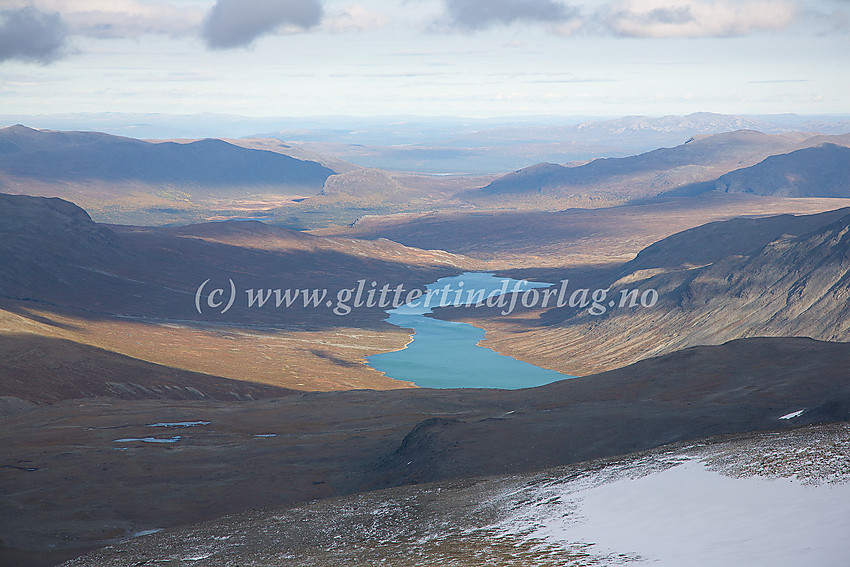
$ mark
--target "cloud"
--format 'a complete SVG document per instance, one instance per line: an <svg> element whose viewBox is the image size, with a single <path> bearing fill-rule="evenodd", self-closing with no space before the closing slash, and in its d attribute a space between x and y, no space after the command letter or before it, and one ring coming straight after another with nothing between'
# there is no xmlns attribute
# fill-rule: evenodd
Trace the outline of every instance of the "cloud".
<svg viewBox="0 0 850 567"><path fill-rule="evenodd" d="M67 31L60 14L43 12L32 7L28 6L18 9L0 11L0 61L15 59L46 63L62 57L67 36Z"/></svg>
<svg viewBox="0 0 850 567"><path fill-rule="evenodd" d="M564 22L571 19L577 15L577 10L554 0L444 0L447 19L452 26L470 29L481 29L498 25L504 25L523 21L549 23Z"/></svg>
<svg viewBox="0 0 850 567"><path fill-rule="evenodd" d="M845 34L850 32L850 11L843 9L836 9L828 11L822 7L808 5L803 8L802 17L819 35L834 34ZM844 0L840 3L846 4L850 7L850 2Z"/></svg>
<svg viewBox="0 0 850 567"><path fill-rule="evenodd" d="M260 36L273 33L280 27L288 24L300 29L311 28L319 23L323 14L323 9L319 0L218 0L208 14L204 22L202 34L208 46L215 49L223 49L247 46Z"/></svg>
<svg viewBox="0 0 850 567"><path fill-rule="evenodd" d="M132 0L2 0L6 3L19 7L32 6L41 11L59 13L66 27L68 35L102 38L134 38L149 34L163 34L177 37L197 34L205 12L196 6L180 7L169 2Z"/></svg>
<svg viewBox="0 0 850 567"><path fill-rule="evenodd" d="M361 5L357 4L353 4L336 13L328 14L323 23L322 28L332 33L344 33L370 31L382 28L389 23L389 18L382 13L369 11Z"/></svg>
<svg viewBox="0 0 850 567"><path fill-rule="evenodd" d="M774 31L786 29L796 22L797 8L793 2L786 0L623 0L609 5L601 10L599 17L602 25L618 36L660 38L689 37L724 37L745 35L754 31Z"/></svg>
<svg viewBox="0 0 850 567"><path fill-rule="evenodd" d="M71 32L75 34L101 38L116 38L137 37L147 34L162 34L178 37L197 33L203 17L203 12L196 8L179 8L165 3L146 3L129 0L121 0L101 4L97 8L86 9L80 1L75 9L71 9L65 12L65 19Z"/></svg>

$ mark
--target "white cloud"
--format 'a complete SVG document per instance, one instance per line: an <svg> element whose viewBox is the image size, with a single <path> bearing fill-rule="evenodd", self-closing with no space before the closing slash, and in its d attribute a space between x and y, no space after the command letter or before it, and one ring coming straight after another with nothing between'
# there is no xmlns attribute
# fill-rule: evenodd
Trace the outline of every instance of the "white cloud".
<svg viewBox="0 0 850 567"><path fill-rule="evenodd" d="M353 4L340 11L327 14L321 28L332 33L345 33L369 31L379 29L387 25L390 20L388 16L382 13L371 11L359 4Z"/></svg>
<svg viewBox="0 0 850 567"><path fill-rule="evenodd" d="M609 5L600 12L600 21L616 35L655 38L694 37L721 37L745 35L755 31L774 31L786 29L796 22L797 6L789 0L745 0L741 1L723 0L623 0Z"/></svg>
<svg viewBox="0 0 850 567"><path fill-rule="evenodd" d="M570 37L575 35L585 29L586 21L584 18L577 17L567 21L554 24L549 26L550 31L555 34L566 37Z"/></svg>
<svg viewBox="0 0 850 567"><path fill-rule="evenodd" d="M11 3L19 6L32 5L43 11L59 13L68 29L69 34L102 38L138 37L147 34L162 34L178 36L198 33L204 12L196 6L178 7L172 3L162 2L145 2L138 0L37 0L29 2L21 0L7 0Z"/></svg>

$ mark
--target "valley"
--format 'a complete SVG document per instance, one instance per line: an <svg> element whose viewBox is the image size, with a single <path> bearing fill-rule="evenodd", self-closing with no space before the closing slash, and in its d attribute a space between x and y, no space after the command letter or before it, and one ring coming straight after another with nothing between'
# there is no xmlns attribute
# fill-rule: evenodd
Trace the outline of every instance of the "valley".
<svg viewBox="0 0 850 567"><path fill-rule="evenodd" d="M418 564L437 564L460 548L500 565L552 563L556 548L578 562L605 564L607 556L580 542L558 540L546 553L527 532L499 540L492 530L510 518L499 513L474 526L457 519L468 508L498 501L495 486L529 491L538 478L584 478L621 463L666 462L637 474L654 475L687 453L750 470L741 452L778 441L791 470L815 476L818 466L795 461L792 452L810 438L836 463L846 458L844 422L850 419L848 280L850 189L846 184L846 136L808 132L714 132L659 149L577 163L532 165L511 173L401 171L351 163L349 154L331 155L310 144L261 138L139 140L92 132L43 131L12 125L0 133L0 415L1 429L0 565L30 566L160 563L219 565L281 560L371 562L393 547L399 565L412 564L410 538L434 538ZM474 326L479 350L491 349L553 377L524 389L491 388L513 367L497 361L472 387L453 387L448 371L432 370L437 387L417 387L411 374L376 370L371 360L410 347L413 331L373 302L335 313L360 290L422 290L444 279L473 272L606 291L606 301L632 289L657 291L657 303L596 313L573 306L522 307L508 314L483 306L434 309L425 322L459 321ZM222 538L292 510L321 510L352 530L364 520L343 510L395 498L430 501L427 518L412 514L409 534L398 525L408 516L382 518L375 534L390 530L382 549L366 529L362 540L327 530L312 515L300 532L285 524L272 539L243 538L230 551L193 540L210 528ZM440 346L424 356L434 368L465 365ZM429 522L435 519L473 532L432 536ZM361 547L357 559L321 539L327 535ZM427 494L456 493L458 508ZM326 294L314 304L299 301L314 290ZM304 295L289 303L280 298L293 289Z"/></svg>
<svg viewBox="0 0 850 567"><path fill-rule="evenodd" d="M415 2L316 0L0 0L0 567L847 567L850 552L850 72L847 0L432 0Z"/></svg>

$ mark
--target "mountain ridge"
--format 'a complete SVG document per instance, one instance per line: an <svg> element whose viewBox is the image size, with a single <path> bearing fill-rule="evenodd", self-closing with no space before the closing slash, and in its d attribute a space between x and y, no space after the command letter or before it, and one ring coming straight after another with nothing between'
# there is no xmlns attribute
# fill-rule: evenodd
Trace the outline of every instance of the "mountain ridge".
<svg viewBox="0 0 850 567"><path fill-rule="evenodd" d="M185 144L170 142L156 143L99 133L42 131L19 126L0 129L0 172L5 178L5 185L21 184L20 179L67 182L97 179L113 182L135 182L213 188L226 186L245 187L274 187L289 186L321 189L326 178L335 172L314 162L303 161L271 151L243 148L218 139L204 139Z"/></svg>
<svg viewBox="0 0 850 567"><path fill-rule="evenodd" d="M619 367L642 359L698 345L720 344L737 338L799 336L831 341L850 341L850 223L850 210L841 209L803 219L788 217L724 221L669 237L655 244L624 267L611 280L595 282L599 288L608 288L607 298L619 298L624 290L657 290L659 301L650 308L613 308L596 317L583 310L565 307L539 312L539 319L526 323L506 319L476 322L488 331L484 344L498 351L566 373L585 374ZM726 231L730 234L723 240L712 235Z"/></svg>
<svg viewBox="0 0 850 567"><path fill-rule="evenodd" d="M849 140L847 135L835 136L812 135L799 133L771 135L752 130L740 130L721 134L695 136L675 147L658 149L630 157L597 159L583 165L565 166L553 163L536 164L498 178L485 187L460 193L458 197L477 202L497 198L508 199L530 194L546 195L551 197L590 194L632 199L666 194L686 196L716 189L729 192L745 192L741 190L730 190L730 183L722 180L733 179L743 170L759 171L768 168L771 163L792 160L799 165L812 167L810 156L817 156L817 163L831 164L827 173L820 174L808 185L815 185L840 173L840 180L829 185L842 185L846 170L844 153ZM836 197L844 194L834 191L805 192L764 191L748 191L764 195L776 194L795 197L814 196ZM799 151L804 157L794 159ZM823 155L827 147L830 155Z"/></svg>
<svg viewBox="0 0 850 567"><path fill-rule="evenodd" d="M744 193L792 197L850 197L850 148L830 143L823 143L815 147L804 148L785 154L770 156L757 164L725 174L716 181L716 190L728 193Z"/></svg>

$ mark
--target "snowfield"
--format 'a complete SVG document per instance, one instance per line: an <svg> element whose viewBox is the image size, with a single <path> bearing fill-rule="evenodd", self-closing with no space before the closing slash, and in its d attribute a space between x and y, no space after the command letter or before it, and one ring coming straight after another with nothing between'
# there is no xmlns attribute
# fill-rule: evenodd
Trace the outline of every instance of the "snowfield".
<svg viewBox="0 0 850 567"><path fill-rule="evenodd" d="M588 487L597 479L592 477L542 488L534 498L536 503L519 507L516 516L496 526L501 535L516 535L528 541L540 541L570 549L578 542L592 544L588 551L594 555L635 557L659 567L680 567L713 565L759 567L817 565L822 567L847 565L850 549L847 536L850 532L850 484L807 483L795 478L766 479L759 477L735 478L707 469L705 462L696 457L664 470L636 478L623 478ZM621 472L625 475L640 471L630 467Z"/></svg>

